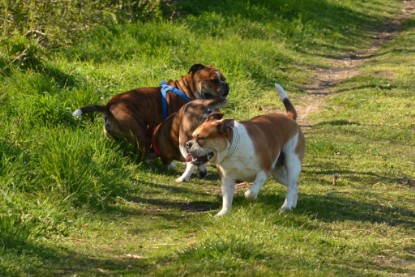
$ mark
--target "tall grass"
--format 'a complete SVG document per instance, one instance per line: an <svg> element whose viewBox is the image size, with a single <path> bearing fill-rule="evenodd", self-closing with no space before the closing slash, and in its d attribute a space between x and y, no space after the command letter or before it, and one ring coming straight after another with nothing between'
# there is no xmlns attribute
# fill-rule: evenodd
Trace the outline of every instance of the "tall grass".
<svg viewBox="0 0 415 277"><path fill-rule="evenodd" d="M390 113L392 102L401 111L410 106L411 94L407 92L413 76L400 67L393 70L401 75L393 80L380 80L368 74L345 83L344 88L356 86L356 92L333 99L324 117L333 119L318 124L308 140L309 163L305 167L306 180L317 189L305 188L299 215L262 217L282 203L281 188L269 188L259 204L247 204L237 195L235 217L218 222L200 214L198 209L217 209L218 201L211 199L217 186L215 173L207 180L197 180L185 186L176 186L172 172L168 172L156 161L140 161L130 148L105 138L102 131L103 117L91 115L78 120L72 117L72 111L82 105L106 102L114 94L137 87L156 86L162 80L181 77L193 63L212 64L222 71L231 85L229 104L224 110L229 117L243 119L280 107L271 84L277 81L287 89L294 102L299 101L302 91L300 85L312 81L315 68L331 65L326 56L336 56L368 46L373 28L400 11L400 3L393 1L290 1L286 0L236 1L75 1L3 1L4 12L0 50L0 170L0 270L7 275L40 274L64 266L66 258L80 271L97 274L90 265L128 268L130 262L145 272L170 273L169 268L192 273L227 270L242 272L250 266L250 272L267 274L297 268L305 274L320 264L317 274L332 273L358 274L362 272L336 264L339 253L345 253L342 263L350 259L356 264L361 255L376 255L388 241L373 240L374 250L365 250L355 236L350 242L345 234L339 240L332 228L342 228L323 223L341 218L347 220L373 217L379 223L387 217L386 226L410 221L410 208L399 206L403 213L393 209L382 210L375 204L359 204L363 196L353 192L350 197L319 197L331 181L326 177L342 168L341 179L345 187L358 188L368 181L376 188L388 185L399 176L409 178L412 173L405 169L410 163L400 163L399 156L410 161L410 117L401 121L398 114ZM123 244L127 240L139 240L136 244L122 248L112 241L115 257L85 258L107 252L99 248L95 235L87 231L101 234ZM90 245L71 251L55 243L74 233ZM118 257L137 248L152 257L147 261L125 261ZM391 128L388 118L401 123L384 133L378 127ZM180 245L190 237L198 240L192 247ZM160 239L167 245L153 251L152 244ZM388 228L390 236L399 240L397 248L402 249L401 238ZM294 250L274 241L285 241L295 246ZM366 138L381 143L367 145ZM389 142L402 146L388 149ZM263 230L260 234L253 231L258 225ZM361 153L369 151L370 161ZM329 263L321 255L332 256ZM318 228L330 230L327 236ZM357 165L368 170L355 170ZM361 121L369 111L372 115ZM362 107L368 101L374 105ZM398 214L397 222L391 217ZM274 264L276 258L283 263Z"/></svg>

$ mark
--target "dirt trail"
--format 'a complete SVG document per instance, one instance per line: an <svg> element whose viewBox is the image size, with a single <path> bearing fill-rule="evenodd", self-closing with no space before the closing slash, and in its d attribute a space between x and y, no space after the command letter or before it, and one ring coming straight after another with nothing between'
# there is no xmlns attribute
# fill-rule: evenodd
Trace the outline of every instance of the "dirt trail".
<svg viewBox="0 0 415 277"><path fill-rule="evenodd" d="M298 120L299 124L303 127L311 127L309 120L309 116L314 113L319 111L325 103L326 96L332 93L336 90L336 84L347 79L358 75L358 69L360 65L374 57L376 52L380 49L382 45L394 38L401 31L401 24L415 13L415 0L404 1L404 7L401 14L397 17L387 22L373 31L373 35L374 41L372 47L358 52L353 52L337 57L332 57L333 67L322 69L318 69L315 78L315 82L305 85L304 88L307 94L301 102L307 105L300 105L296 107L299 115Z"/></svg>

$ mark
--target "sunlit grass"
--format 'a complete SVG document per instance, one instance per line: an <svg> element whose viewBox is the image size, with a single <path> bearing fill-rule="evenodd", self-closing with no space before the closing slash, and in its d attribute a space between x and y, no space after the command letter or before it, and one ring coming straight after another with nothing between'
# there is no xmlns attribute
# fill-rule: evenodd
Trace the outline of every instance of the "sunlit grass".
<svg viewBox="0 0 415 277"><path fill-rule="evenodd" d="M213 218L221 204L218 175L213 168L208 168L210 175L206 180L194 177L189 183L179 184L173 182L184 166L179 164L179 172L170 172L157 160L141 161L129 146L113 142L105 137L102 130L103 120L100 115L74 119L71 114L74 109L86 104L105 103L114 94L140 86L157 86L161 80L180 78L195 63L213 64L227 76L231 89L228 104L223 110L228 118L245 119L274 109L283 110L273 88L273 82L280 82L299 104L303 104L301 85L312 82L316 67L327 67L332 63L327 58L371 46L373 28L399 12L401 3L394 1L264 1L229 1L205 4L197 1L183 1L177 4L181 15L171 20L164 19L141 23L110 24L94 29L78 38L76 43L44 55L39 66L11 67L2 73L0 99L0 275L90 275L95 274L130 275L278 275L289 276L312 275L380 275L409 274L413 271L414 183L414 95L413 91L414 29L413 20L406 23L400 36L386 45L360 69L360 75L339 84L320 111L311 118L312 128L307 129L307 152L301 177L299 202L296 210L282 215L277 212L284 199L285 188L271 180L266 183L256 202L250 203L243 198L244 186L238 186L232 216L219 219ZM7 63L9 56L0 55L0 66ZM333 174L340 176L333 184Z"/></svg>

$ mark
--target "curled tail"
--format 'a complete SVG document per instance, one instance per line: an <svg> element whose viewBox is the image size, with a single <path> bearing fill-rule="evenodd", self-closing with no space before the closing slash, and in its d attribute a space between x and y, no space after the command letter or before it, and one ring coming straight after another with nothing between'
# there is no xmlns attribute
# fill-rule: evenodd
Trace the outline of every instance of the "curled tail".
<svg viewBox="0 0 415 277"><path fill-rule="evenodd" d="M298 119L297 118L297 113L294 107L288 97L281 85L275 83L275 88L276 88L283 103L285 107L286 111L288 117L294 120Z"/></svg>
<svg viewBox="0 0 415 277"><path fill-rule="evenodd" d="M108 109L107 109L106 105L92 105L94 106L89 106L83 107L78 109L73 112L73 116L77 116L77 117L82 115L83 114L93 112L100 112L106 114L108 113Z"/></svg>

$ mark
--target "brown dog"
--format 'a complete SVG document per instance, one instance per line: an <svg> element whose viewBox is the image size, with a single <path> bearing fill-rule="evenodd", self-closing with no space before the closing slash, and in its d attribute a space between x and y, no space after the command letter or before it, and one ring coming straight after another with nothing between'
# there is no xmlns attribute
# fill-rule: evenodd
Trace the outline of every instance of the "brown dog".
<svg viewBox="0 0 415 277"><path fill-rule="evenodd" d="M188 74L175 81L171 80L167 82L167 86L135 89L127 92L116 95L105 105L86 106L76 110L72 115L77 116L91 112L100 112L104 114L105 120L105 130L108 135L115 139L126 139L131 143L137 146L140 153L145 157L150 147L151 139L154 127L163 121L163 113L165 113L165 117L177 111L187 102L194 99L206 99L222 97L226 97L229 92L229 87L222 73L218 70L210 66L206 66L199 64L195 64L190 69Z"/></svg>
<svg viewBox="0 0 415 277"><path fill-rule="evenodd" d="M218 98L208 100L196 99L182 106L178 112L171 115L156 127L153 136L152 142L153 148L164 164L168 165L169 168L176 168L172 162L173 160L184 161L187 155L187 151L185 146L186 142L192 138L192 132L212 114L219 111L220 108L227 103L226 98ZM187 167L183 175L175 180L178 182L188 181L196 166L189 162L187 162ZM206 176L207 172L205 164L200 164L198 167L198 175L202 177Z"/></svg>

